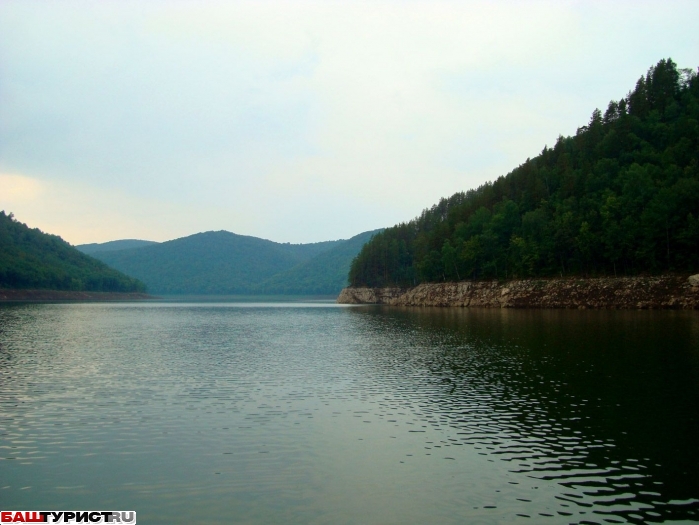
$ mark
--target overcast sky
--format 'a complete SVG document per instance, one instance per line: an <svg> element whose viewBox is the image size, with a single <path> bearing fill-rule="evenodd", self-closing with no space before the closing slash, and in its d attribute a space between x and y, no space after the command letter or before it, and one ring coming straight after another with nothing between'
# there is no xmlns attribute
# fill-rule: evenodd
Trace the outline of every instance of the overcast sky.
<svg viewBox="0 0 699 525"><path fill-rule="evenodd" d="M410 219L445 196L476 187L507 172L588 121L593 110L625 95L645 71L661 58L672 57L681 68L699 66L699 1L627 2L440 2L144 1L0 1L0 207L31 226L60 235L73 244L131 238L163 241L202 231L223 229L282 242L311 242L341 238Z"/></svg>

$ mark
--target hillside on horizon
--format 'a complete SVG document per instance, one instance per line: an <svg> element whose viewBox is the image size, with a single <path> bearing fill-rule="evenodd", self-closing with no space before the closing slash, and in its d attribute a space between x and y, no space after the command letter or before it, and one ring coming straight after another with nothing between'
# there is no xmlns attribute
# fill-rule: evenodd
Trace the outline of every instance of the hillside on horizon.
<svg viewBox="0 0 699 525"><path fill-rule="evenodd" d="M388 228L367 243L352 264L349 279L352 286L411 286L425 282L565 276L637 275L644 273L693 272L699 270L699 78L694 70L678 69L672 59L662 60L639 79L634 89L618 101L611 101L604 113L595 109L589 122L578 129L575 137L558 137L553 148L544 147L540 155L526 161L507 175L483 186L445 198L413 220Z"/></svg>
<svg viewBox="0 0 699 525"><path fill-rule="evenodd" d="M155 241L132 239L124 239L122 240L118 240L101 243L94 243L75 245L74 247L80 251L88 255L92 255L100 252L121 250L125 249L138 248L159 243Z"/></svg>
<svg viewBox="0 0 699 525"><path fill-rule="evenodd" d="M142 292L146 290L143 283L108 266L102 262L79 251L58 236L45 233L36 228L33 229L15 219L13 214L0 211L0 288L15 289L39 289L69 291L128 292Z"/></svg>
<svg viewBox="0 0 699 525"><path fill-rule="evenodd" d="M266 280L257 287L258 292L269 294L336 294L347 285L347 277L352 261L371 237L382 230L374 230L359 234L345 241L341 241L330 249L324 251L312 258Z"/></svg>
<svg viewBox="0 0 699 525"><path fill-rule="evenodd" d="M337 294L347 283L347 272L352 260L374 232L366 232L350 239L303 244L278 243L268 240L221 231L208 231L160 243L147 242L139 247L105 250L93 245L88 245L95 257L113 267L146 283L150 293L162 294L217 295L250 294ZM109 246L128 245L128 241L110 241Z"/></svg>

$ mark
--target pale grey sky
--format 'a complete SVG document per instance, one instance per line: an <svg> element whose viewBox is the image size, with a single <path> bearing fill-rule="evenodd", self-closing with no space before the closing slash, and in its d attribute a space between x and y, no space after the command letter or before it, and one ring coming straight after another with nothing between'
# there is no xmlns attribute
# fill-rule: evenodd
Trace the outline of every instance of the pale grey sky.
<svg viewBox="0 0 699 525"><path fill-rule="evenodd" d="M672 57L681 68L699 66L699 1L533 2L345 1L62 1L0 0L0 209L14 212L18 219L76 244L127 238L166 240L206 230L226 230L283 242L311 242L340 238L411 219L446 195L476 187L505 173L587 122L593 110L625 95L645 71L662 58Z"/></svg>

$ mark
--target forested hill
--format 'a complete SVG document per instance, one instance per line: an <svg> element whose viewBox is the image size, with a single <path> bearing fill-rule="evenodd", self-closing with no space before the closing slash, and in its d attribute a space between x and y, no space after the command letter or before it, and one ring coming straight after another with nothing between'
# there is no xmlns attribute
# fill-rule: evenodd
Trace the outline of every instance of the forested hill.
<svg viewBox="0 0 699 525"><path fill-rule="evenodd" d="M385 230L366 244L351 266L349 280L352 286L414 285L420 282L547 276L571 276L633 275L642 273L691 272L699 271L699 79L693 70L679 70L670 58L653 66L626 97L611 102L604 113L595 109L588 124L579 128L574 137L559 137L553 148L545 147L541 153L492 183L446 198L411 221Z"/></svg>
<svg viewBox="0 0 699 525"><path fill-rule="evenodd" d="M347 276L352 261L366 243L380 230L363 232L345 241L340 241L330 249L322 252L307 261L300 263L288 270L278 274L264 281L255 288L255 292L267 294L338 294L347 284Z"/></svg>
<svg viewBox="0 0 699 525"><path fill-rule="evenodd" d="M92 255L96 253L107 251L115 251L134 248L138 248L155 244L158 242L144 240L128 239L124 240L119 240L100 243L94 243L78 245L75 246L78 250L89 255Z"/></svg>
<svg viewBox="0 0 699 525"><path fill-rule="evenodd" d="M19 289L38 289L84 291L121 292L141 292L146 290L144 284L113 269L101 262L82 253L57 236L44 233L37 229L32 229L14 219L13 215L0 210L0 288Z"/></svg>
<svg viewBox="0 0 699 525"><path fill-rule="evenodd" d="M227 231L211 231L165 242L129 249L94 252L94 256L114 267L145 282L152 294L327 294L338 293L347 283L347 271L351 262L369 236L362 238L363 242L339 240L308 244L284 244L249 236L238 235ZM339 278L336 274L338 268L342 269Z"/></svg>

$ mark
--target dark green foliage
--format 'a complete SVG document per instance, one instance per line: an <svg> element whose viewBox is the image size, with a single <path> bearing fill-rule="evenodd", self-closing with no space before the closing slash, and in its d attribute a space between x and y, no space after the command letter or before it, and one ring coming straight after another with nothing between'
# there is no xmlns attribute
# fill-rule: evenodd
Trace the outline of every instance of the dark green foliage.
<svg viewBox="0 0 699 525"><path fill-rule="evenodd" d="M86 291L123 292L145 292L145 285L139 281L129 277L82 253L57 236L46 234L37 229L30 229L26 225L15 220L12 214L6 215L4 211L0 211L0 288L21 289L40 289Z"/></svg>
<svg viewBox="0 0 699 525"><path fill-rule="evenodd" d="M353 262L348 279L353 286L413 285L426 282L478 279L576 275L584 276L672 272L693 272L699 269L699 79L692 70L678 70L671 59L659 61L625 98L611 102L604 114L595 109L588 125L579 128L575 137L559 137L554 147L527 161L507 175L467 193L458 193L441 201L412 221L385 230L365 246Z"/></svg>
<svg viewBox="0 0 699 525"><path fill-rule="evenodd" d="M271 294L338 294L347 284L347 277L352 260L378 230L363 233L341 242L330 249L319 254L307 261L301 263L286 271L276 275L262 283L256 290L262 293Z"/></svg>
<svg viewBox="0 0 699 525"><path fill-rule="evenodd" d="M130 239L123 240L119 240L100 243L95 243L79 245L76 245L75 248L84 253L90 255L101 252L108 251L113 251L143 247L157 243L153 241Z"/></svg>
<svg viewBox="0 0 699 525"><path fill-rule="evenodd" d="M169 294L308 294L337 293L346 283L346 278L351 260L360 250L362 245L348 241L332 241L310 244L282 244L258 238L238 235L224 231L202 233L162 243L131 249L95 253L95 257L124 272L137 277L145 282L152 293ZM340 271L339 285L335 274Z"/></svg>

